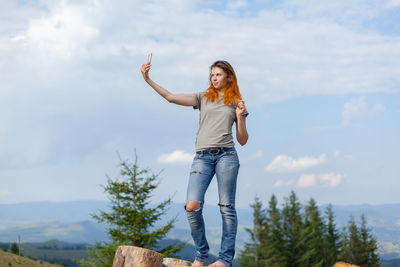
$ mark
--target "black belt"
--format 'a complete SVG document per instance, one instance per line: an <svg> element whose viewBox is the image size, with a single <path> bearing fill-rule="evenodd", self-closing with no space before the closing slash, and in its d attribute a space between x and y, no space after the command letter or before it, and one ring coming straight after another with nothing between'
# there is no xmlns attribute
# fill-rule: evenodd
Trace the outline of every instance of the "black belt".
<svg viewBox="0 0 400 267"><path fill-rule="evenodd" d="M213 148L209 148L204 150L198 151L195 153L202 154L206 154L217 155L221 153L224 153L225 151L233 149L234 148L220 147L217 147Z"/></svg>

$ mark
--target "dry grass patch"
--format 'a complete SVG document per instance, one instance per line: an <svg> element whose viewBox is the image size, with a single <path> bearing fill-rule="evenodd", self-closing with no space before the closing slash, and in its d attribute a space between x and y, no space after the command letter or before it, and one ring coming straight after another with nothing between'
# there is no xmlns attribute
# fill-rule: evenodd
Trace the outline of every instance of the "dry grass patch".
<svg viewBox="0 0 400 267"><path fill-rule="evenodd" d="M62 265L55 264L51 264L40 260L35 260L25 257L21 257L12 253L3 251L0 250L0 266L8 267L9 266L18 267L20 266L19 262L22 262L21 266L30 267L62 267Z"/></svg>

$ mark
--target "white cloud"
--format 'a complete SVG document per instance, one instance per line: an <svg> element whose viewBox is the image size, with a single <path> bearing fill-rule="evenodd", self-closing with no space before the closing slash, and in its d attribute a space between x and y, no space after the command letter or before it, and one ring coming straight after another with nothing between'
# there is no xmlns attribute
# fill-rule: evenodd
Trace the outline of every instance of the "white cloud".
<svg viewBox="0 0 400 267"><path fill-rule="evenodd" d="M20 41L26 41L27 37L24 35L18 35L10 39L13 41L19 42Z"/></svg>
<svg viewBox="0 0 400 267"><path fill-rule="evenodd" d="M328 173L326 174L303 174L298 178L296 183L292 178L288 181L278 180L274 183L274 187L286 186L290 186L295 185L298 187L302 188L315 187L335 187L341 183L343 176L340 174Z"/></svg>
<svg viewBox="0 0 400 267"><path fill-rule="evenodd" d="M384 7L387 8L394 8L400 6L400 0L389 0L385 2Z"/></svg>
<svg viewBox="0 0 400 267"><path fill-rule="evenodd" d="M70 5L65 2L60 2L60 4L53 9L49 16L44 16L39 18L31 19L25 33L17 35L11 39L14 41L20 42L32 53L38 55L42 60L61 59L66 59L73 57L86 55L91 48L90 42L94 40L99 35L100 31L94 24L97 22L91 22L91 17L96 14L91 14L93 7L87 4L84 8L78 5Z"/></svg>
<svg viewBox="0 0 400 267"><path fill-rule="evenodd" d="M352 155L348 154L343 154L338 151L336 151L333 153L333 157L336 159L342 158L347 159L352 159L353 157Z"/></svg>
<svg viewBox="0 0 400 267"><path fill-rule="evenodd" d="M291 179L287 181L279 180L278 180L274 183L274 187L286 186L290 186L294 185L295 181L292 179Z"/></svg>
<svg viewBox="0 0 400 267"><path fill-rule="evenodd" d="M194 154L186 153L182 150L176 150L169 154L163 154L159 156L157 160L161 163L176 164L184 164L192 162L194 157Z"/></svg>
<svg viewBox="0 0 400 267"><path fill-rule="evenodd" d="M374 115L378 115L384 113L386 109L385 108L383 105L379 104L374 104L371 110L371 114Z"/></svg>
<svg viewBox="0 0 400 267"><path fill-rule="evenodd" d="M11 28L0 43L5 44L4 53L10 56L5 66L13 65L15 61L30 65L41 61L41 73L55 66L45 66L42 61L74 60L79 71L85 70L88 66L100 71L102 67L93 63L109 62L121 64L125 68L140 64L140 57L144 62L147 52L154 51L153 72L166 83L173 82L187 89L188 79L192 86L197 88L206 83L207 69L213 60L220 57L229 59L237 69L242 87L250 89L242 94L254 102L269 102L301 95L342 94L398 91L397 84L400 64L396 59L400 50L400 41L396 38L351 28L353 24L337 23L336 19L344 15L359 17L368 11L376 12L376 7L361 1L336 1L329 4L316 1L296 1L285 3L278 9L271 9L268 5L259 7L251 18L230 12L232 7L243 9L251 8L245 1L239 0L228 4L226 10L213 11L196 2L170 0L156 3L143 1L126 2L103 1L99 2L85 1L73 3L69 2L43 3L49 11L45 15L28 17L26 25L17 31ZM221 29L235 28L234 32L213 30L216 23ZM60 68L56 74L61 75L65 70ZM127 58L133 65L125 66ZM329 13L329 19L319 19ZM126 77L122 83L131 81ZM37 14L43 13L38 7Z"/></svg>
<svg viewBox="0 0 400 267"><path fill-rule="evenodd" d="M366 97L364 96L359 97L359 98L351 100L351 101L344 104L344 110L342 114L342 126L345 127L349 126L357 120L365 118L368 118L373 116L382 114L385 110L384 106L380 104L374 104L371 109L369 109L366 102Z"/></svg>
<svg viewBox="0 0 400 267"><path fill-rule="evenodd" d="M365 28L363 22L378 13L383 4L396 5L397 1L375 1L372 6L369 1L337 1L299 0L283 2L278 5L263 4L262 1L244 2L239 0L233 4L220 4L215 8L202 4L206 2L213 4L219 1L193 1L177 0L155 1L90 1L34 1L23 5L10 0L0 2L2 16L0 35L0 126L0 168L15 171L9 180L18 180L22 168L40 165L44 168L63 161L66 170L74 170L68 164L93 155L106 160L105 154L113 154L115 150L142 146L142 151L148 147L145 153L154 153L157 140L162 143L168 142L164 134L159 136L160 128L173 131L173 139L184 128L172 129L164 120L172 118L148 113L165 110L165 104L143 81L138 70L149 51L153 52L153 65L150 75L172 92L191 92L207 87L208 67L214 60L222 58L231 62L236 70L243 96L249 105L261 104L300 96L345 95L398 92L400 80L400 40L397 35L387 35L382 31ZM383 106L370 106L371 113L378 114L384 110ZM71 184L82 177L71 173ZM291 171L298 159L292 159L292 166L282 168ZM64 170L55 168L48 178ZM176 121L180 121L183 112L176 115ZM99 169L98 164L87 173ZM99 178L106 171L100 170Z"/></svg>
<svg viewBox="0 0 400 267"><path fill-rule="evenodd" d="M235 1L229 1L227 6L228 6L229 9L237 9L247 6L247 1L243 0L237 0Z"/></svg>
<svg viewBox="0 0 400 267"><path fill-rule="evenodd" d="M323 186L326 187L335 187L340 183L342 179L342 175L338 174L330 173L326 174L323 174L319 175L319 179L324 183Z"/></svg>
<svg viewBox="0 0 400 267"><path fill-rule="evenodd" d="M339 151L335 151L333 154L333 155L335 159L339 158L340 154L340 152Z"/></svg>
<svg viewBox="0 0 400 267"><path fill-rule="evenodd" d="M297 184L297 186L302 187L312 187L316 186L316 175L314 174L302 174L299 178Z"/></svg>
<svg viewBox="0 0 400 267"><path fill-rule="evenodd" d="M322 154L318 157L302 157L295 159L286 155L282 154L274 158L272 162L267 165L264 170L268 172L294 172L299 171L322 164L326 161L326 154Z"/></svg>
<svg viewBox="0 0 400 267"><path fill-rule="evenodd" d="M344 104L344 110L342 114L342 124L343 126L347 126L351 124L352 120L356 118L364 117L368 114L367 105L365 101L365 96L361 97L353 100L349 102Z"/></svg>

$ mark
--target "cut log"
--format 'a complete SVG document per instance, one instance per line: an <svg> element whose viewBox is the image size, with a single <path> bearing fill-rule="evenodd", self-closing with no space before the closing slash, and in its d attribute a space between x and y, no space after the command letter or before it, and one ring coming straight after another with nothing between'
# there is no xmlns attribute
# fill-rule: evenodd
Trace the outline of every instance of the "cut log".
<svg viewBox="0 0 400 267"><path fill-rule="evenodd" d="M113 267L161 267L163 262L163 255L151 250L133 246L119 246L116 252L113 263Z"/></svg>
<svg viewBox="0 0 400 267"><path fill-rule="evenodd" d="M173 258L164 258L163 261L163 266L166 267L171 267L186 266L190 266L192 265L191 262L179 259Z"/></svg>

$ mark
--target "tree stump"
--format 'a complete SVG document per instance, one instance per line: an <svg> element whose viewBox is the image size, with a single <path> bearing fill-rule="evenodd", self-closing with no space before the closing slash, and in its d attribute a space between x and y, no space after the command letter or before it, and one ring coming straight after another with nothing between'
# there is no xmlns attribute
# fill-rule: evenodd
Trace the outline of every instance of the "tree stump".
<svg viewBox="0 0 400 267"><path fill-rule="evenodd" d="M183 266L190 266L192 265L191 262L179 259L173 258L164 258L163 261L163 266L165 267L169 267L176 266L174 267Z"/></svg>
<svg viewBox="0 0 400 267"><path fill-rule="evenodd" d="M113 267L161 267L163 260L163 255L151 250L133 246L119 246L116 252L113 263Z"/></svg>

